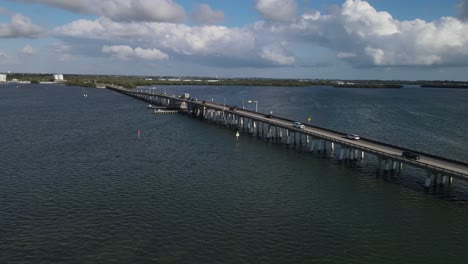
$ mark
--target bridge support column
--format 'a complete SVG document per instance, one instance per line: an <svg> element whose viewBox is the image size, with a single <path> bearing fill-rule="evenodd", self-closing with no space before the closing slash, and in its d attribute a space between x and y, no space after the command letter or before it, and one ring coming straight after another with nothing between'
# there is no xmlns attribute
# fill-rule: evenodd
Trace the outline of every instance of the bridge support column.
<svg viewBox="0 0 468 264"><path fill-rule="evenodd" d="M365 160L364 159L365 152L363 151L361 151L361 160Z"/></svg>
<svg viewBox="0 0 468 264"><path fill-rule="evenodd" d="M313 138L311 138L310 143L310 151L313 152L314 152L315 143L316 139L315 141Z"/></svg>
<svg viewBox="0 0 468 264"><path fill-rule="evenodd" d="M447 185L449 182L449 178L451 177L443 175L442 177L442 181L441 184L443 185Z"/></svg>
<svg viewBox="0 0 468 264"><path fill-rule="evenodd" d="M289 130L286 130L286 144L289 145L291 144L291 136Z"/></svg>
<svg viewBox="0 0 468 264"><path fill-rule="evenodd" d="M386 172L389 171L390 163L391 162L387 159L385 159L385 170Z"/></svg>
<svg viewBox="0 0 468 264"><path fill-rule="evenodd" d="M256 134L258 138L260 134L260 128L262 123L259 121L257 121Z"/></svg>
<svg viewBox="0 0 468 264"><path fill-rule="evenodd" d="M345 148L341 147L340 152L339 160L343 160L344 154L346 150Z"/></svg>
<svg viewBox="0 0 468 264"><path fill-rule="evenodd" d="M267 128L268 126L267 135L266 136L268 140L271 138L272 138L272 129L270 125L268 123Z"/></svg>
<svg viewBox="0 0 468 264"><path fill-rule="evenodd" d="M425 188L429 188L430 187L434 184L435 176L432 172L428 171L427 172L426 178L425 183L425 185L424 183Z"/></svg>

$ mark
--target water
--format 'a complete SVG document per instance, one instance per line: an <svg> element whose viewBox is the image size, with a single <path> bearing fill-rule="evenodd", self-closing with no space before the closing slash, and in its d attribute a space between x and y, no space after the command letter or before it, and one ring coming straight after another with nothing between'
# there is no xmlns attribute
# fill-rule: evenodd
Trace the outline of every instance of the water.
<svg viewBox="0 0 468 264"><path fill-rule="evenodd" d="M234 132L178 114L154 115L140 101L106 90L86 89L88 97L83 99L83 88L41 85L3 86L0 90L0 263L340 263L465 263L468 256L468 212L466 184L456 184L448 188L425 191L422 187L424 173L416 169L407 168L398 176L376 176L372 158L362 164L350 166L280 145L267 143L242 133L237 143ZM258 87L167 87L168 94L190 93L192 97L243 106L254 109L255 105L245 103L249 100L258 100L258 110L304 121L310 116L315 124L467 161L468 123L468 91L408 88L396 90ZM137 139L137 130L141 130L141 139Z"/></svg>

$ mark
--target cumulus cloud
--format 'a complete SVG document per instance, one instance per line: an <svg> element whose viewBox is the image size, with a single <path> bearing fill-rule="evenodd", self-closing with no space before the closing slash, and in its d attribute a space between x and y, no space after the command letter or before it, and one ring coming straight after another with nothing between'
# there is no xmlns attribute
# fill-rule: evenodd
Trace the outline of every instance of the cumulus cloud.
<svg viewBox="0 0 468 264"><path fill-rule="evenodd" d="M145 49L138 47L134 49L132 47L125 45L119 45L107 46L107 45L102 47L102 52L108 54L112 54L113 56L122 60L128 60L136 58L140 59L149 60L160 60L167 59L168 55L161 51L157 49Z"/></svg>
<svg viewBox="0 0 468 264"><path fill-rule="evenodd" d="M204 24L211 25L217 24L223 22L225 18L224 13L223 11L219 10L212 10L210 6L206 4L200 4L195 10L192 15L192 19L196 22L200 24Z"/></svg>
<svg viewBox="0 0 468 264"><path fill-rule="evenodd" d="M283 44L280 44L276 45L263 46L260 52L260 57L265 60L269 61L275 64L280 66L284 66L294 64L296 60L295 60L294 56L289 55L286 53L288 53L286 49Z"/></svg>
<svg viewBox="0 0 468 264"><path fill-rule="evenodd" d="M21 14L12 14L11 17L11 23L6 23L0 24L0 38L20 38L18 37L32 38L39 37L42 32L43 32L42 28L32 23L29 18Z"/></svg>
<svg viewBox="0 0 468 264"><path fill-rule="evenodd" d="M294 10L280 19L269 19L240 28L209 25L197 26L169 23L132 21L118 21L104 17L93 20L78 20L52 30L52 35L66 42L93 44L98 54L104 52L120 59L152 58L151 53L157 60L161 55L157 51L171 58L186 59L203 64L261 67L278 66L308 66L316 64L299 55L320 48L329 59L346 61L356 67L396 66L468 66L468 24L454 17L444 17L434 21L426 21L419 19L401 21L392 17L388 12L378 11L368 2L361 0L346 0L343 5L327 13L321 13L317 11L309 11L293 19ZM296 1L257 0L256 4L271 7L281 2L283 6L275 11L284 10L284 3L296 6ZM131 47L151 47L150 54L140 55L148 50ZM284 45L285 39L289 42L288 46ZM310 55L309 60L315 59ZM108 46L104 51L103 46Z"/></svg>
<svg viewBox="0 0 468 264"><path fill-rule="evenodd" d="M88 0L75 0L71 1L67 0L17 0L15 1L19 2L38 3L60 8L65 9L69 11L76 12L84 13L87 12L90 1Z"/></svg>
<svg viewBox="0 0 468 264"><path fill-rule="evenodd" d="M293 22L272 25L265 22L256 24L255 29L273 35L312 45L318 45L329 49L336 54L336 58L347 61L357 66L363 67L378 66L468 66L468 24L452 17L444 17L438 20L429 22L419 19L408 21L400 21L395 19L387 12L378 11L367 2L359 0L346 0L338 11L330 14L322 14L316 11L305 14Z"/></svg>
<svg viewBox="0 0 468 264"><path fill-rule="evenodd" d="M297 9L297 4L296 0L255 0L255 7L258 12L266 19L276 21L288 21L296 15Z"/></svg>
<svg viewBox="0 0 468 264"><path fill-rule="evenodd" d="M40 3L74 12L104 16L116 21L147 21L170 22L179 22L184 21L186 16L184 8L171 0L72 0L16 0L19 1L34 3Z"/></svg>
<svg viewBox="0 0 468 264"><path fill-rule="evenodd" d="M209 55L220 56L245 56L246 51L252 50L255 45L255 37L254 33L246 29L234 28L229 28L221 26L211 26L191 27L183 24L157 23L118 22L103 18L91 21L89 20L79 20L57 28L53 30L53 35L57 37L68 38L72 37L75 38L106 41L110 42L119 41L131 41L138 40L161 50L166 50L181 55L198 55L205 56Z"/></svg>
<svg viewBox="0 0 468 264"><path fill-rule="evenodd" d="M33 46L27 45L25 46L21 49L21 53L25 55L33 55L37 54L37 50L32 47Z"/></svg>

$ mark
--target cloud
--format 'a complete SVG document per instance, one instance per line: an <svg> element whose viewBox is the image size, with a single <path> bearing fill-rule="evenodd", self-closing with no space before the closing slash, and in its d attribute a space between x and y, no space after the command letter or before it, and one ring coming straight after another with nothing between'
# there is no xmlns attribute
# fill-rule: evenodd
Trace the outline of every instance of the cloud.
<svg viewBox="0 0 468 264"><path fill-rule="evenodd" d="M45 4L50 6L64 9L72 12L85 13L89 10L88 6L92 3L91 2L90 0L75 0L71 1L67 0L15 0L19 2L36 3Z"/></svg>
<svg viewBox="0 0 468 264"><path fill-rule="evenodd" d="M91 21L89 20L79 20L57 28L53 29L53 35L59 38L71 38L85 40L97 40L109 42L133 42L138 41L148 46L152 46L157 49L170 52L181 55L188 56L194 55L203 56L226 56L230 57L249 56L246 52L254 50L255 44L255 35L249 30L237 28L229 28L221 26L206 26L192 27L181 24L142 22L118 22L103 18Z"/></svg>
<svg viewBox="0 0 468 264"><path fill-rule="evenodd" d="M38 51L31 46L29 45L24 46L21 50L21 54L26 55L33 55L37 54Z"/></svg>
<svg viewBox="0 0 468 264"><path fill-rule="evenodd" d="M24 2L45 4L50 6L64 9L72 12L96 15L106 17L116 21L146 21L169 22L181 22L185 20L186 16L184 8L171 0L72 0L18 0Z"/></svg>
<svg viewBox="0 0 468 264"><path fill-rule="evenodd" d="M265 19L275 21L288 21L296 15L297 9L297 5L296 0L255 0L255 8Z"/></svg>
<svg viewBox="0 0 468 264"><path fill-rule="evenodd" d="M378 11L367 2L359 0L346 0L338 11L328 14L322 14L316 11L308 12L292 22L280 24L276 23L260 22L254 25L255 31L307 45L324 47L335 53L335 58L346 61L358 67L395 66L468 66L468 24L452 17L443 17L438 20L429 22L419 19L408 21L400 21L393 18L389 13Z"/></svg>
<svg viewBox="0 0 468 264"><path fill-rule="evenodd" d="M34 38L39 37L42 32L43 32L42 28L32 23L29 18L20 14L12 14L11 17L11 23L6 23L0 24L0 38L18 38L22 37L29 38Z"/></svg>
<svg viewBox="0 0 468 264"><path fill-rule="evenodd" d="M219 23L224 22L225 16L224 17L224 12L220 10L212 10L210 6L206 4L200 4L195 10L192 15L193 20L198 23L201 24L213 25Z"/></svg>
<svg viewBox="0 0 468 264"><path fill-rule="evenodd" d="M128 60L136 58L140 59L149 60L160 60L167 59L168 55L161 51L157 49L145 49L138 47L134 49L132 47L124 45L116 45L112 46L102 46L102 52L108 54L112 54L113 56L122 60Z"/></svg>
<svg viewBox="0 0 468 264"><path fill-rule="evenodd" d="M295 60L294 56L292 56L288 55L286 49L284 45L278 44L280 45L275 45L265 46L261 49L260 56L263 59L271 62L277 65L282 66L290 65L294 64L296 60Z"/></svg>
<svg viewBox="0 0 468 264"><path fill-rule="evenodd" d="M467 21L468 19L468 0L460 0L457 6L457 8L459 12L459 18L463 21Z"/></svg>
<svg viewBox="0 0 468 264"><path fill-rule="evenodd" d="M106 53L120 59L151 58L158 59L164 53L169 60L189 61L197 64L244 67L275 67L280 66L301 67L312 67L317 64L317 60L338 63L343 60L355 67L428 67L468 66L468 23L453 17L443 17L434 21L426 21L419 19L400 21L387 12L378 11L368 2L360 0L346 0L342 6L334 8L328 14L312 10L293 18L294 11L283 17L287 20L266 20L242 27L231 27L208 25L194 26L170 23L131 21L117 21L104 17L93 20L78 20L51 30L51 35L67 43L73 43L75 54L102 55L104 46L108 46ZM272 5L280 2L270 1L256 1L256 5L267 4ZM294 1L281 2L296 5ZM140 50L131 47L146 47Z"/></svg>

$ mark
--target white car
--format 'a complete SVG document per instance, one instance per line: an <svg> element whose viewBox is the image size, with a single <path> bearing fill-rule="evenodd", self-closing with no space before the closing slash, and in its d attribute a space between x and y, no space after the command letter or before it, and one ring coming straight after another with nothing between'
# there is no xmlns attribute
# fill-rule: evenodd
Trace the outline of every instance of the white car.
<svg viewBox="0 0 468 264"><path fill-rule="evenodd" d="M346 138L354 140L359 140L360 138L358 135L354 134L348 134L347 133Z"/></svg>
<svg viewBox="0 0 468 264"><path fill-rule="evenodd" d="M303 124L299 122L294 122L293 125L293 127L301 129L304 129L305 128L304 124Z"/></svg>

